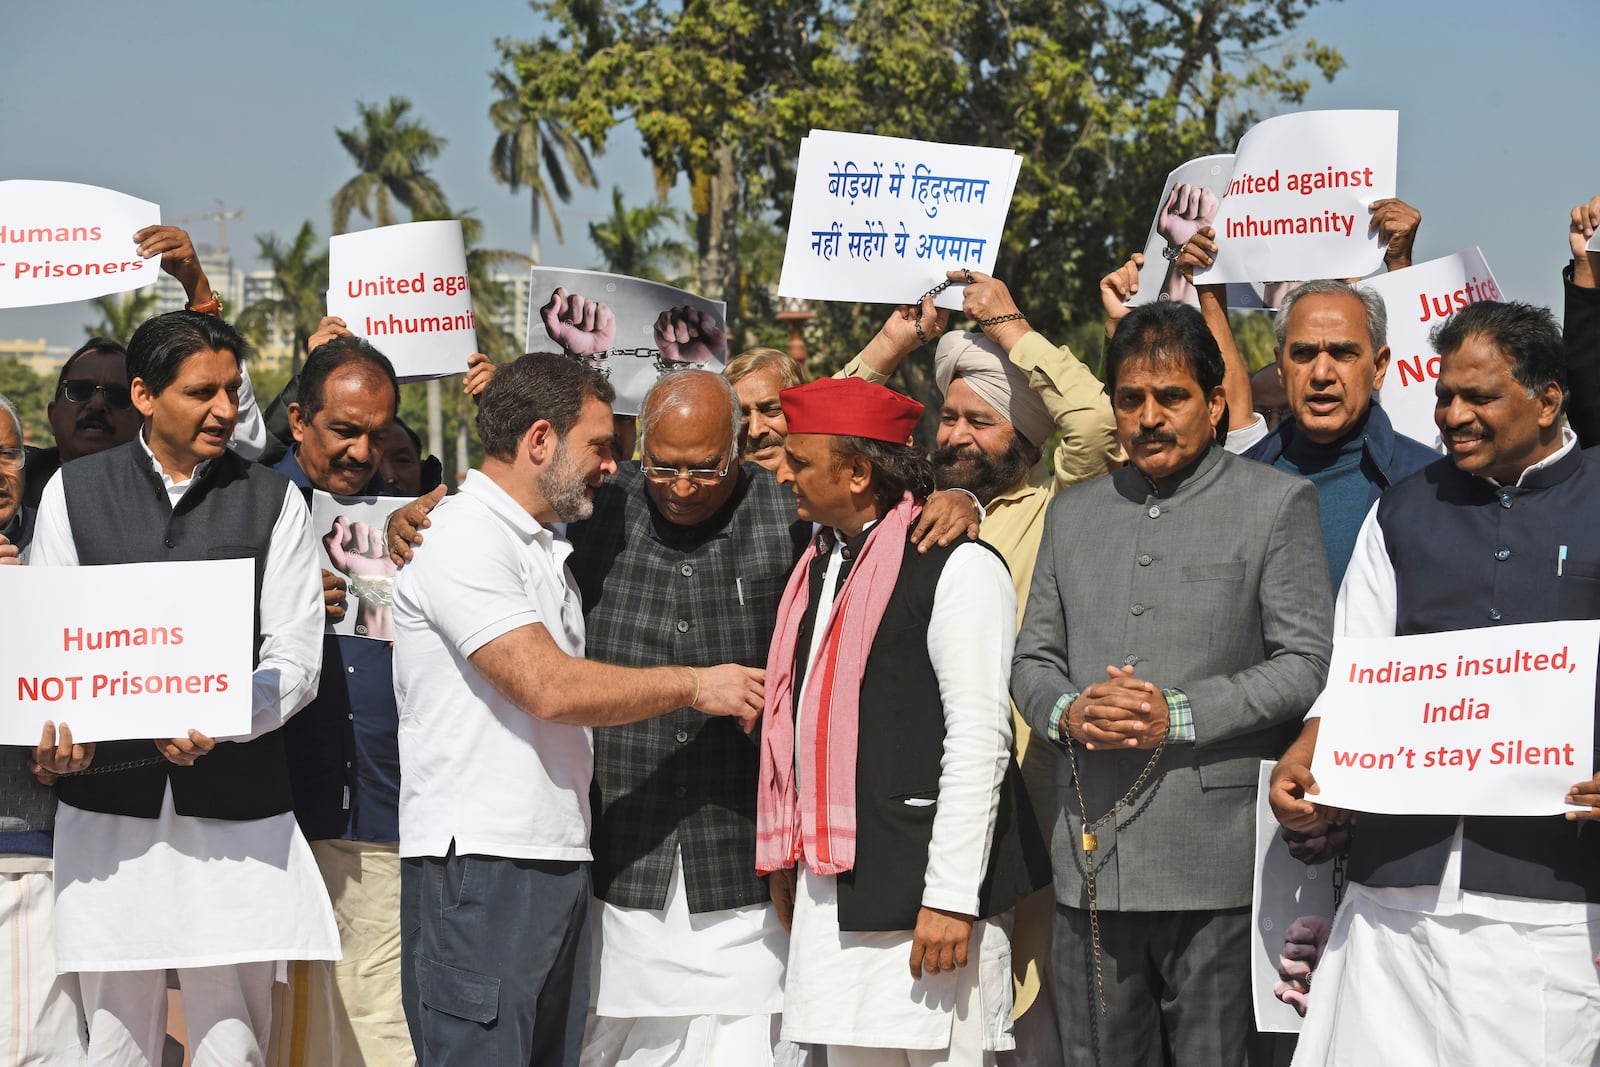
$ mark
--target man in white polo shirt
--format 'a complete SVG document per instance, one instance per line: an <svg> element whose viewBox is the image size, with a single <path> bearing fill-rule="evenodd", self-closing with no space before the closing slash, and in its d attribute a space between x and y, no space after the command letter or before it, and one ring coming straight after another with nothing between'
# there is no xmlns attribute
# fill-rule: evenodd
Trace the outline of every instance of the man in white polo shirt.
<svg viewBox="0 0 1600 1067"><path fill-rule="evenodd" d="M597 373L565 357L532 353L499 370L481 397L476 424L486 459L431 516L428 545L401 573L394 588L395 684L400 713L403 951L410 975L405 1004L420 1062L577 1065L584 1028L590 968L589 790L593 767L589 726L629 723L688 707L753 723L762 706L763 670L744 666L625 668L585 660L581 596L565 562L571 547L550 525L589 516L594 489L616 466L610 452L612 388Z"/></svg>

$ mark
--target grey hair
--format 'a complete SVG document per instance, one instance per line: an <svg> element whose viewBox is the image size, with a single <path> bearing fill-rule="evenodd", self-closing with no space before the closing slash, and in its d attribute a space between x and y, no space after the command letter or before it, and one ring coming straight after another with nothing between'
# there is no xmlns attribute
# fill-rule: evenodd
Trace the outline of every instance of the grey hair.
<svg viewBox="0 0 1600 1067"><path fill-rule="evenodd" d="M0 394L0 410L9 415L15 426L19 440L24 436L24 427L17 408L11 400L3 394Z"/></svg>
<svg viewBox="0 0 1600 1067"><path fill-rule="evenodd" d="M695 383L703 378L715 381L725 394L729 407L731 449L735 455L739 446L743 415L737 394L732 385L720 374L710 371L692 369L668 372L659 377L646 393L641 404L640 426L641 450L646 446L659 423L665 409L684 401L684 396Z"/></svg>
<svg viewBox="0 0 1600 1067"><path fill-rule="evenodd" d="M1365 308L1367 325L1374 353L1387 344L1387 312L1382 296L1372 289L1361 286L1354 286L1335 278L1308 281L1295 288L1281 302L1275 317L1274 327L1278 352L1282 352L1286 345L1289 316L1294 304L1303 297L1316 295L1345 294L1358 298Z"/></svg>

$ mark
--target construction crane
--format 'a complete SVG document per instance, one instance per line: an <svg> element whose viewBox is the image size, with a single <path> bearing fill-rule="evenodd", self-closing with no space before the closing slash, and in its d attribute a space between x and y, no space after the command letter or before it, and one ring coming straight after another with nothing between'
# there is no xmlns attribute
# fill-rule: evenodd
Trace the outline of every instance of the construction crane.
<svg viewBox="0 0 1600 1067"><path fill-rule="evenodd" d="M181 216L170 221L177 223L183 223L199 221L214 221L218 228L218 250L220 254L226 255L228 251L226 236L227 221L242 218L245 214L244 209L228 209L219 197L216 211Z"/></svg>

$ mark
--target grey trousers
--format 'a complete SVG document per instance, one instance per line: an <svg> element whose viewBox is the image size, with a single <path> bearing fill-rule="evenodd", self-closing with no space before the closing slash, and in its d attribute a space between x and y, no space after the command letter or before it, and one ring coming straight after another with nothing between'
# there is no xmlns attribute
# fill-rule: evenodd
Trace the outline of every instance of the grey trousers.
<svg viewBox="0 0 1600 1067"><path fill-rule="evenodd" d="M1106 1013L1101 1015L1096 985L1089 911L1058 905L1053 942L1057 1001L1065 1064L1071 1067L1237 1067L1245 1063L1246 1047L1253 1028L1249 957L1249 909L1145 913L1101 911L1099 916Z"/></svg>
<svg viewBox="0 0 1600 1067"><path fill-rule="evenodd" d="M402 861L402 907L416 911L402 919L402 951L409 980L402 985L406 1012L421 1067L578 1067L588 1006L591 959L591 883L588 863L455 855Z"/></svg>

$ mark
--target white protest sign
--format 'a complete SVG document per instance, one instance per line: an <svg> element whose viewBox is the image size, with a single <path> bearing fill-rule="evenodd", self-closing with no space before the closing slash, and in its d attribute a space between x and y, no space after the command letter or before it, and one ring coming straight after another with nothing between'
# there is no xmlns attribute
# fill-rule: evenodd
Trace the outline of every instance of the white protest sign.
<svg viewBox="0 0 1600 1067"><path fill-rule="evenodd" d="M141 259L132 235L143 228L160 224L159 206L112 190L69 182L26 180L0 181L0 307L9 308L77 301L141 288L159 280L159 259Z"/></svg>
<svg viewBox="0 0 1600 1067"><path fill-rule="evenodd" d="M391 360L400 379L434 378L464 373L467 357L478 350L461 228L458 219L403 224L332 236L329 242L328 314L342 318L353 333L369 340Z"/></svg>
<svg viewBox="0 0 1600 1067"><path fill-rule="evenodd" d="M1502 300L1500 291L1480 250L1476 246L1458 253L1371 278L1362 284L1382 295L1388 314L1388 342L1392 353L1378 401L1398 431L1442 451L1434 419L1435 385L1441 360L1429 342L1432 331L1468 305L1483 300Z"/></svg>
<svg viewBox="0 0 1600 1067"><path fill-rule="evenodd" d="M1600 619L1517 625L1379 639L1336 638L1327 683L1312 712L1322 716L1312 771L1320 788L1317 803L1354 810L1391 814L1534 816L1564 812L1567 789L1593 775L1593 726L1597 648L1600 644Z"/></svg>
<svg viewBox="0 0 1600 1067"><path fill-rule="evenodd" d="M1586 244L1586 251L1593 252L1600 252L1600 230L1597 230L1595 234L1589 238Z"/></svg>
<svg viewBox="0 0 1600 1067"><path fill-rule="evenodd" d="M788 297L885 303L915 303L922 293L945 281L947 270L968 269L992 272L1022 157L1011 151L814 129L801 143L791 218L778 293ZM939 307L960 309L962 285L954 285L935 298Z"/></svg>
<svg viewBox="0 0 1600 1067"><path fill-rule="evenodd" d="M689 367L720 372L728 358L725 304L666 284L603 272L536 266L531 269L530 313L526 336L526 352L559 351L583 360L606 376L616 393L613 409L618 414L638 414L644 395L662 374Z"/></svg>
<svg viewBox="0 0 1600 1067"><path fill-rule="evenodd" d="M1145 262L1139 273L1139 289L1126 304L1131 307L1166 299L1198 306L1198 295L1193 285L1178 272L1175 260L1166 254L1169 249L1179 249L1202 227L1213 226L1220 201L1230 182L1234 157L1230 153L1202 157L1183 163L1169 174L1162 190L1143 251ZM1260 294L1249 284L1235 283L1228 286L1227 297L1229 310L1253 310L1262 307Z"/></svg>
<svg viewBox="0 0 1600 1067"><path fill-rule="evenodd" d="M316 489L311 495L311 522L320 546L322 567L347 579L347 603L344 618L332 626L336 634L388 641L393 640L392 611L393 581L397 568L389 558L383 533L388 516L401 502L392 498L366 497L337 497Z"/></svg>
<svg viewBox="0 0 1600 1067"><path fill-rule="evenodd" d="M1256 854L1252 914L1251 978L1256 1026L1262 1032L1299 1033L1302 1021L1301 1012L1277 995L1285 986L1278 969L1289 937L1304 945L1304 937L1326 936L1334 909L1334 892L1331 864L1309 865L1293 857L1268 802L1269 779L1276 762L1263 760L1259 774L1256 813ZM1294 990L1302 1002L1310 990Z"/></svg>
<svg viewBox="0 0 1600 1067"><path fill-rule="evenodd" d="M1368 232L1371 202L1395 195L1399 112L1378 110L1300 112L1266 120L1244 133L1235 155L1232 175L1215 220L1219 250L1214 266L1195 275L1206 282L1270 282L1296 279L1362 277L1381 266L1384 246L1376 232Z"/></svg>
<svg viewBox="0 0 1600 1067"><path fill-rule="evenodd" d="M6 650L0 672L0 744L37 745L44 721L69 724L77 742L184 736L191 727L216 739L250 732L252 713L254 564L249 558L82 567L0 567L0 602L27 606L27 610L0 612L0 646Z"/></svg>

